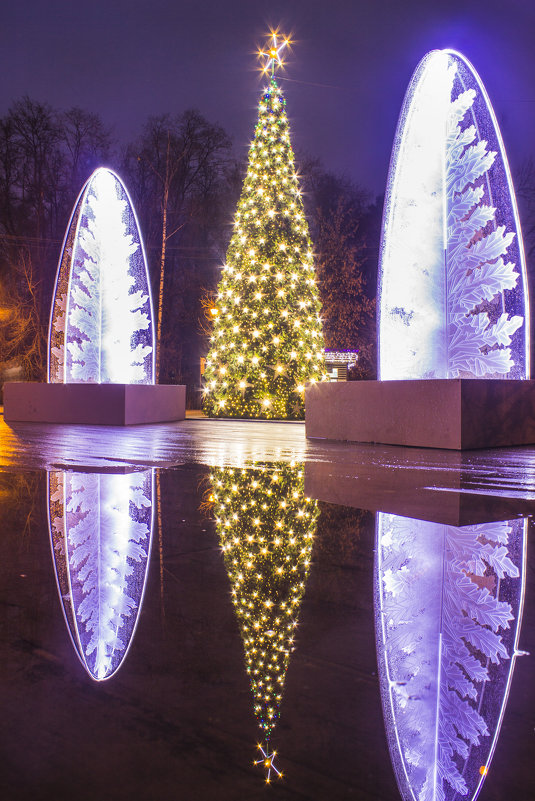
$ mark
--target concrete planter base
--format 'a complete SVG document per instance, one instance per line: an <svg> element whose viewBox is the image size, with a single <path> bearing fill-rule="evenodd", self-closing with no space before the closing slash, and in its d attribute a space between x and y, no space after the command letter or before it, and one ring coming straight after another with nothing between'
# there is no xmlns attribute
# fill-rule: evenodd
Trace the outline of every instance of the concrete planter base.
<svg viewBox="0 0 535 801"><path fill-rule="evenodd" d="M184 385L73 384L12 382L4 384L4 417L7 422L35 422L121 426L181 420L185 418L185 401L186 389Z"/></svg>
<svg viewBox="0 0 535 801"><path fill-rule="evenodd" d="M306 437L313 438L449 449L457 450L535 444L535 381L467 379L338 382L309 385L306 390Z"/></svg>

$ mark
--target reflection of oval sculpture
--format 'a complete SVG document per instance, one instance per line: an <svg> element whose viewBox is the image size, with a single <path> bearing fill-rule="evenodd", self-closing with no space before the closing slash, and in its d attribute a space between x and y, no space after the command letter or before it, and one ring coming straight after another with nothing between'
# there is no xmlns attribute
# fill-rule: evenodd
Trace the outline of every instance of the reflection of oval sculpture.
<svg viewBox="0 0 535 801"><path fill-rule="evenodd" d="M49 473L49 526L58 587L66 622L77 654L91 677L96 680L108 679L119 669L125 658L133 638L143 599L152 536L153 470L127 474L110 474L55 472Z"/></svg>
<svg viewBox="0 0 535 801"><path fill-rule="evenodd" d="M380 265L380 348L379 361L380 379L471 378L529 378L529 321L525 262L515 197L503 143L488 96L474 69L460 54L447 50L428 53L418 66L407 91L396 134L386 194Z"/></svg>
<svg viewBox="0 0 535 801"><path fill-rule="evenodd" d="M61 255L51 313L49 352L49 381L53 383L102 383L147 384L154 383L154 342L153 319L146 261L140 231L132 204L124 186L112 171L102 168L95 171L84 186L75 206L66 234Z"/></svg>
<svg viewBox="0 0 535 801"><path fill-rule="evenodd" d="M509 690L520 629L524 586L525 522L521 520L467 526L459 528L379 513L377 523L375 589L377 650L384 715L391 756L403 801L438 801L460 797L474 800L479 792L495 748Z"/></svg>

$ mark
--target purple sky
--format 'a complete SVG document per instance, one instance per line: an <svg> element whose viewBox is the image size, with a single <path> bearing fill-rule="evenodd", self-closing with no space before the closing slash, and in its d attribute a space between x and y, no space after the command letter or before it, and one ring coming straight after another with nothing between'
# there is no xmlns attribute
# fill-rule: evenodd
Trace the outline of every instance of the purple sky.
<svg viewBox="0 0 535 801"><path fill-rule="evenodd" d="M233 136L236 153L242 156L253 131L261 83L256 68L255 50L270 25L292 34L295 42L282 85L287 99L294 146L322 159L328 169L348 175L377 194L384 190L393 135L406 87L419 60L429 49L449 47L459 50L471 61L483 80L495 109L513 170L535 153L535 0L526 0L330 0L94 0L82 3L75 0L4 0L0 17L0 115L23 94L64 109L75 104L100 114L121 142L136 136L148 115L196 107L211 121L220 123Z"/></svg>

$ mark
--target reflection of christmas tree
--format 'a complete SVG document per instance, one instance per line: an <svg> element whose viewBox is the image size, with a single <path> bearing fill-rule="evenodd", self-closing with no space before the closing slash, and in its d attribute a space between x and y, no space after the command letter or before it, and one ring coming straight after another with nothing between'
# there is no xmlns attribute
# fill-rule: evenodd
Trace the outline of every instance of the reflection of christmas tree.
<svg viewBox="0 0 535 801"><path fill-rule="evenodd" d="M315 281L312 250L294 163L284 99L273 77L260 102L258 123L250 150L248 168L235 219L234 230L218 290L214 328L205 376L205 409L209 415L251 418L302 418L304 414L304 386L307 381L321 381L324 375L323 344L319 299Z"/></svg>
<svg viewBox="0 0 535 801"><path fill-rule="evenodd" d="M269 750L269 739L278 718L285 676L293 644L300 604L305 589L318 513L316 503L304 497L303 468L289 463L245 470L215 469L211 473L213 507L220 541L232 587L232 596L244 643L247 669L254 698L254 710L265 740L261 759L268 771L268 782L272 770L278 773Z"/></svg>

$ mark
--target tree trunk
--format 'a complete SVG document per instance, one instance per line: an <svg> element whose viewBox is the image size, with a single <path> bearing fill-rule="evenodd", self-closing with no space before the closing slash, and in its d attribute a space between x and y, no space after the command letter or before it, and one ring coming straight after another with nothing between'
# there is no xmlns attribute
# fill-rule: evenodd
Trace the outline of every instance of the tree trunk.
<svg viewBox="0 0 535 801"><path fill-rule="evenodd" d="M167 234L167 212L169 193L169 168L170 146L170 133L168 130L167 141L166 166L165 171L164 189L162 201L162 239L160 265L157 323L156 342L155 382L160 384L161 374L161 345L162 327L163 307L164 285L165 265Z"/></svg>

